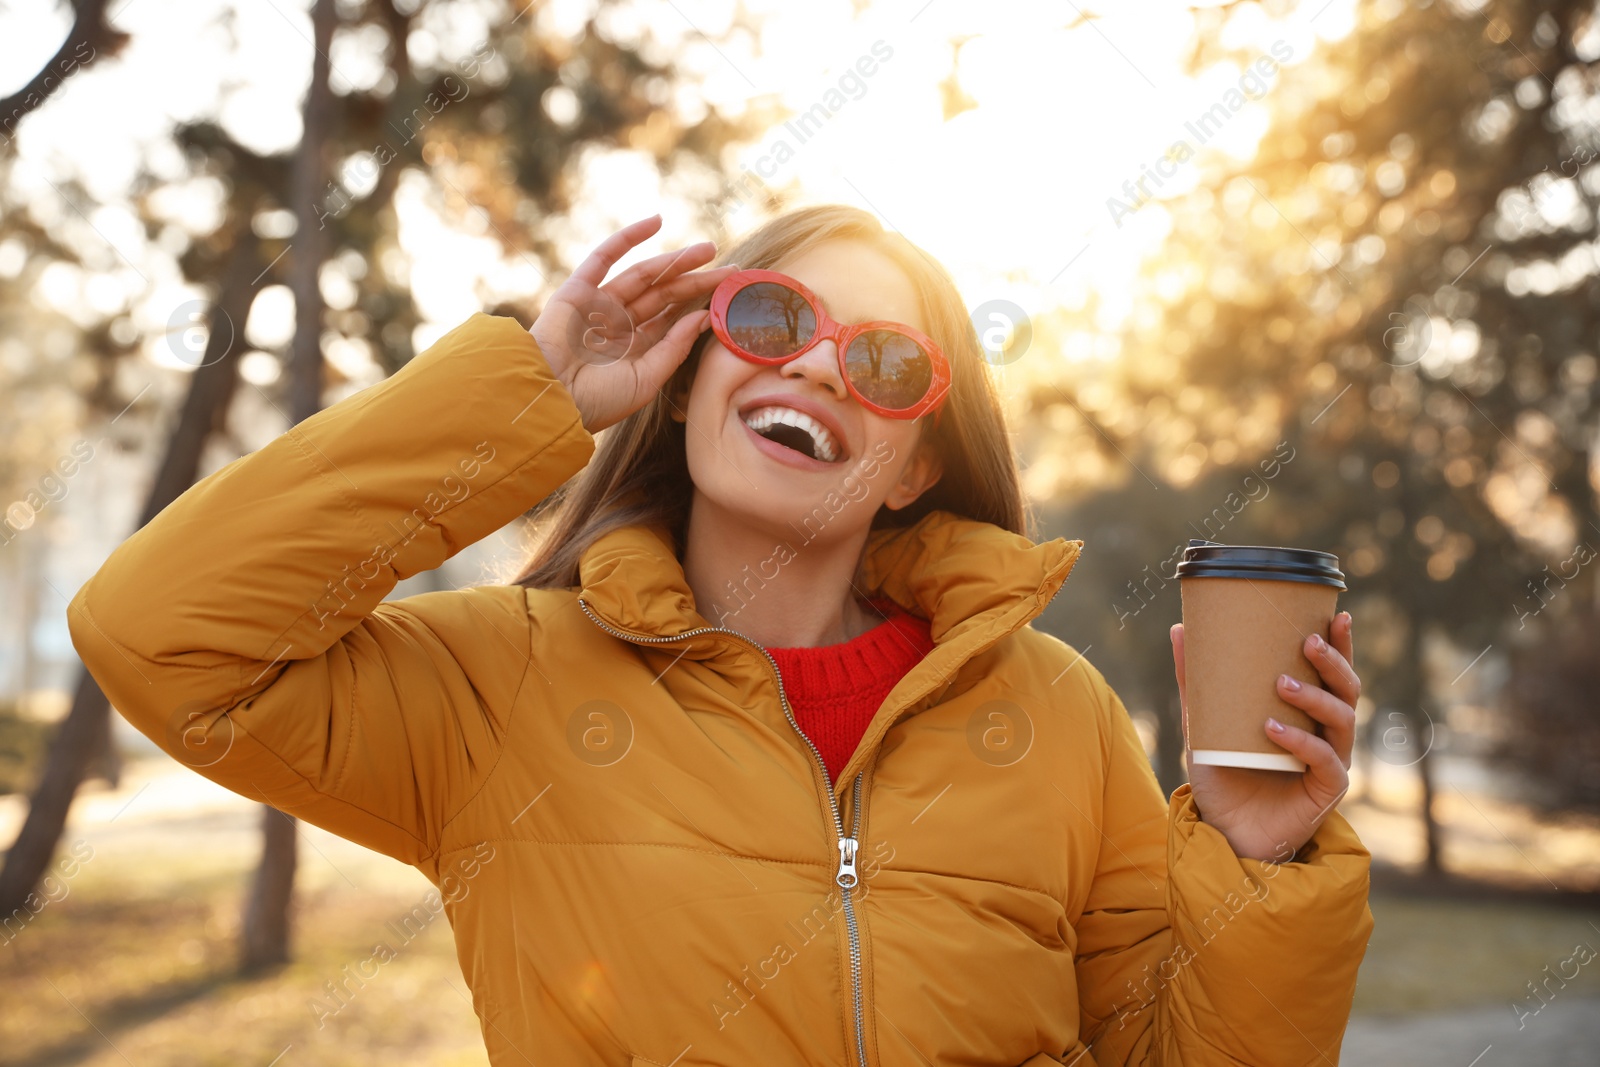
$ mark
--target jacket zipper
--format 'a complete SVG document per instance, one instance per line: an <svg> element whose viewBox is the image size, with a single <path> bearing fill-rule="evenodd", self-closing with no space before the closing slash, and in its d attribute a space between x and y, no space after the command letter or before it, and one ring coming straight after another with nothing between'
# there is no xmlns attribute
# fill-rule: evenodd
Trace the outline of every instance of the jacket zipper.
<svg viewBox="0 0 1600 1067"><path fill-rule="evenodd" d="M731 635L760 652L771 666L786 718L799 737L806 743L823 777L836 833L839 862L834 881L840 887L842 908L848 934L857 1056L860 1067L867 1067L864 1043L864 1014L862 984L862 961L859 930L852 892L859 882L856 865L861 824L862 771L855 776L852 787L853 815L850 835L846 836L842 816L829 772L819 750L798 724L790 707L776 661L765 648L736 631L718 626L698 627L670 637L629 633L613 627L593 612L582 598L578 598L578 604L595 624L612 635L637 643L667 643L706 633L715 632Z"/></svg>

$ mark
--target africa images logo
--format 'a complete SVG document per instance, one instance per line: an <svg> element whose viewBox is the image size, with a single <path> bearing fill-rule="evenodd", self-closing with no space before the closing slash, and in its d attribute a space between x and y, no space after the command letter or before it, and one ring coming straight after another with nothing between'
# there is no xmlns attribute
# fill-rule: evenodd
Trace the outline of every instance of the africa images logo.
<svg viewBox="0 0 1600 1067"><path fill-rule="evenodd" d="M978 707L969 718L966 733L969 749L981 761L995 767L1012 766L1026 756L1033 743L1034 729L1031 718L1022 707L1008 700L991 700Z"/></svg>
<svg viewBox="0 0 1600 1067"><path fill-rule="evenodd" d="M567 725L568 748L584 763L597 767L611 766L626 756L633 742L634 732L631 718L624 709L612 702L597 698L580 705L570 714Z"/></svg>
<svg viewBox="0 0 1600 1067"><path fill-rule="evenodd" d="M193 700L180 705L169 718L165 748L168 753L191 769L202 769L220 762L230 751L234 742L234 727L226 709L211 701Z"/></svg>

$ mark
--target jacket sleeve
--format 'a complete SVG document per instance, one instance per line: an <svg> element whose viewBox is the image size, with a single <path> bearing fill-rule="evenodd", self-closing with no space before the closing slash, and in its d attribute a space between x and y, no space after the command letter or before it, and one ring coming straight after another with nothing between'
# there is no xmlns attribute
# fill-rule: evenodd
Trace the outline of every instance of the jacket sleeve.
<svg viewBox="0 0 1600 1067"><path fill-rule="evenodd" d="M1189 784L1181 785L1166 803L1121 699L1097 672L1091 672L1109 744L1099 864L1077 931L1081 1037L1098 1067L1174 1067L1323 1065L1337 1063L1360 965L1374 924L1368 901L1370 854L1338 810L1329 813L1295 861L1280 864L1237 857L1221 832L1198 819Z"/></svg>
<svg viewBox="0 0 1600 1067"><path fill-rule="evenodd" d="M574 404L527 332L514 319L476 314L384 381L335 404L199 482L116 549L69 603L69 632L85 664L119 712L169 754L220 784L410 864L435 853L442 829L495 765L519 687L544 684L529 657L531 627L520 587L490 586L382 602L398 581L432 567L518 517L587 464L595 446Z"/></svg>

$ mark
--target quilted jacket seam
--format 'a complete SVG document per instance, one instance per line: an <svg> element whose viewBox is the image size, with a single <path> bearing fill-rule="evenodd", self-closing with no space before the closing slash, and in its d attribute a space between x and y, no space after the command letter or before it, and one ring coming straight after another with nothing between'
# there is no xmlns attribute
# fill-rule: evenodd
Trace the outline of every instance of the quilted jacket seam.
<svg viewBox="0 0 1600 1067"><path fill-rule="evenodd" d="M527 630L526 653L527 657L516 688L510 699L501 741L496 750L493 764L484 774L481 780L455 812L447 817L440 829L440 840L434 854L438 854L443 845L444 838L449 829L483 791L504 762L505 751L509 748L519 699L533 665L532 660L532 628L526 612L524 599L523 621Z"/></svg>
<svg viewBox="0 0 1600 1067"><path fill-rule="evenodd" d="M480 497L538 460L547 452L573 438L580 438L588 432L583 428L581 417L576 417L557 432L538 449L499 477L481 487L479 491ZM391 550L403 540L410 541L416 536L398 538L393 545L385 540L384 535L368 524L366 517L349 497L346 491L333 480L327 471L310 456L291 430L287 435L317 476L326 480L352 515L357 517L370 534L376 533L375 542ZM428 520L428 526L438 529L438 520L458 509L473 497L469 494L458 501L451 501L440 511L431 515ZM281 633L287 633L304 618L316 610L315 604L296 616Z"/></svg>
<svg viewBox="0 0 1600 1067"><path fill-rule="evenodd" d="M353 802L320 789L312 781L294 767L277 751L233 721L231 711L223 713L230 718L230 725L250 739L264 752L273 758L314 794L326 800L354 810L396 830L406 838L426 847L426 840L419 838L407 828L378 813L373 812ZM117 641L94 622L92 614L85 599L80 605L79 609L101 635L101 639L122 653L152 666L156 666L156 662Z"/></svg>
<svg viewBox="0 0 1600 1067"><path fill-rule="evenodd" d="M504 842L563 847L664 848L690 852L718 858L743 859L756 862L815 869L831 873L834 865L818 861L782 859L747 853L721 851L663 842L586 840L556 840L522 837L492 836L480 840L485 843Z"/></svg>
<svg viewBox="0 0 1600 1067"><path fill-rule="evenodd" d="M350 727L347 731L345 747L340 759L340 770L333 787L335 791L339 791L342 787L349 770L350 760L350 752L353 746L354 735L360 723L355 714L358 672L352 668L348 699L351 710Z"/></svg>
<svg viewBox="0 0 1600 1067"><path fill-rule="evenodd" d="M1033 886L977 875L955 874L918 867L904 867L896 866L882 868L897 873L905 873L925 875L932 877L1002 886L1037 895L1065 908L1065 904L1053 892Z"/></svg>
<svg viewBox="0 0 1600 1067"><path fill-rule="evenodd" d="M313 459L297 435L298 427L292 427L283 435L293 446L300 458L318 479L326 481L348 513L358 521L376 543L383 543L383 534L369 524L367 518L323 467ZM315 613L317 609L314 602L307 609L290 620L269 643L269 649L298 626L307 615ZM240 665L240 680L248 669L248 665Z"/></svg>

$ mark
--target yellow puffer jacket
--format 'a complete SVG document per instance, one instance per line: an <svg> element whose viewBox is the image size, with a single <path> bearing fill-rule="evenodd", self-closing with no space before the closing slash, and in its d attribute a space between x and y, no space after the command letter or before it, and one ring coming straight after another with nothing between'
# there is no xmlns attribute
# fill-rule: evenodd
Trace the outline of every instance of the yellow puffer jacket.
<svg viewBox="0 0 1600 1067"><path fill-rule="evenodd" d="M1165 804L1125 708L1098 671L1069 646L1029 627L1073 569L1081 541L1029 539L939 511L905 530L873 532L855 586L928 618L936 648L891 691L836 784L793 723L774 663L760 646L698 615L681 567L660 531L635 526L608 534L583 556L581 589L540 590L493 585L382 602L394 585L513 521L586 465L595 443L528 333L510 319L476 314L402 369L203 480L119 548L70 603L75 646L120 713L174 756L214 781L417 867L440 889L492 1062L501 1065L1142 1065L1335 1064L1369 931L1368 852L1336 811L1295 863L1238 860L1218 831L1198 821L1186 784Z"/></svg>

